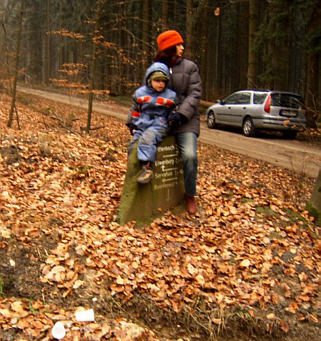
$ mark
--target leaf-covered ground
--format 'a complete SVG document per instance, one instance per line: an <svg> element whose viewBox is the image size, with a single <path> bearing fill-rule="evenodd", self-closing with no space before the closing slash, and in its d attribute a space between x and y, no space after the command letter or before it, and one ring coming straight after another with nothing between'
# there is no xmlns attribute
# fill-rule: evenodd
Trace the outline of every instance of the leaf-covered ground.
<svg viewBox="0 0 321 341"><path fill-rule="evenodd" d="M9 98L2 94L0 98L0 187L0 340L52 340L51 330L56 321L63 321L66 331L65 340L209 340L218 338L252 340L274 339L287 340L319 340L321 315L321 250L320 229L304 208L311 195L315 180L268 164L206 145L199 145L198 214L192 217L180 209L169 212L142 228L137 228L134 221L120 227L116 219L126 168L127 146L129 135L123 122L98 114L94 114L92 127L101 127L87 136L82 133L86 120L86 112L74 108L28 96L20 97L17 105L20 131L16 119L12 130L6 127L10 105ZM75 318L75 311L91 308L95 310L95 322L78 322Z"/></svg>

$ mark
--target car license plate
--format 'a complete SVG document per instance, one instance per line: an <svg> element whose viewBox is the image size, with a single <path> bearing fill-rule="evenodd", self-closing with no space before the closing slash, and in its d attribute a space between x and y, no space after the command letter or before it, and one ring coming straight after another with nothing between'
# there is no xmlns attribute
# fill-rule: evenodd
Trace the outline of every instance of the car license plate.
<svg viewBox="0 0 321 341"><path fill-rule="evenodd" d="M295 117L297 116L297 112L296 111L286 110L281 110L280 113L281 116L291 117Z"/></svg>

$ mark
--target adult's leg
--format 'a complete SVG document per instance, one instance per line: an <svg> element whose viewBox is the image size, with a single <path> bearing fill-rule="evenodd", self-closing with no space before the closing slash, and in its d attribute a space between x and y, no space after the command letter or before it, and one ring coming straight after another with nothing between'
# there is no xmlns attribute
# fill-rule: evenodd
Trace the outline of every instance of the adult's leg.
<svg viewBox="0 0 321 341"><path fill-rule="evenodd" d="M181 133L176 135L176 142L178 146L181 158L183 165L185 190L186 194L190 197L194 197L196 195L197 175L198 164L197 147L197 135L194 133L188 132L186 133Z"/></svg>

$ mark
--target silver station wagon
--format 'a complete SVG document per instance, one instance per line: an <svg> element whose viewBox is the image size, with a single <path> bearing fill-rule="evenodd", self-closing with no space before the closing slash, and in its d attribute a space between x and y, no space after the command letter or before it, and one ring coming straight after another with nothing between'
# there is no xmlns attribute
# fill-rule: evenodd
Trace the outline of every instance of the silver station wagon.
<svg viewBox="0 0 321 341"><path fill-rule="evenodd" d="M218 103L210 106L206 112L206 117L208 128L215 128L220 125L241 128L245 136L254 137L257 130L273 130L282 131L283 135L288 138L295 138L298 132L306 129L306 113L303 98L298 94L289 92L273 91L242 90L233 93L223 100L218 100Z"/></svg>

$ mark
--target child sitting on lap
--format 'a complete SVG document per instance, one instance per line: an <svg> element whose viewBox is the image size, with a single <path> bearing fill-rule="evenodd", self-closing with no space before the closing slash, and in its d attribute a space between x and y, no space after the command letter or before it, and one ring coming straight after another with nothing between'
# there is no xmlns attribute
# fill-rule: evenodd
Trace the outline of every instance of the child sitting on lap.
<svg viewBox="0 0 321 341"><path fill-rule="evenodd" d="M136 141L138 141L137 150L137 156L142 166L137 178L137 182L141 184L149 183L153 177L153 172L152 168L156 158L157 146L168 133L168 115L175 107L175 92L166 87L169 80L169 72L168 68L165 64L158 62L154 62L147 70L145 76L145 84L136 90L133 97L133 106L128 116L127 125L133 137L129 146L129 152L131 151Z"/></svg>

